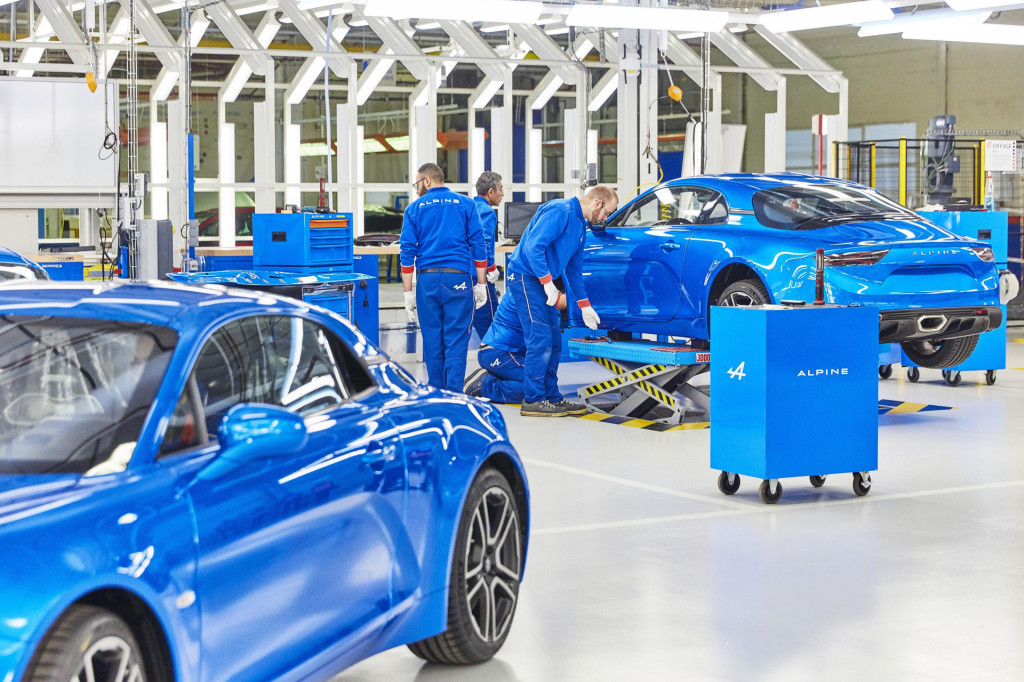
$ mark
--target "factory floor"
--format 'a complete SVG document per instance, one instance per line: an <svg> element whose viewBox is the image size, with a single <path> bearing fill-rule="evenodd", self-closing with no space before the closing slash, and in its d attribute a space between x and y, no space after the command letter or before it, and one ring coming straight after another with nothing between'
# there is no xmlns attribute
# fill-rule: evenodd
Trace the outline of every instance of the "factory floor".
<svg viewBox="0 0 1024 682"><path fill-rule="evenodd" d="M426 665L404 648L384 652L346 671L332 682L370 682L452 680L461 682L635 680L1021 680L1024 662L1024 328L1010 329L1007 367L989 387L982 372L964 372L961 386L947 387L937 370L922 370L921 382L911 384L898 366L892 378L879 382L879 398L953 408L879 416L879 464L869 496L855 497L849 475L833 476L817 490L805 479L784 479L785 494L776 506L760 502L756 480L745 478L732 498L719 493L709 462L709 430L657 432L573 418L545 419L519 417L518 408L503 407L511 437L526 465L532 493L532 524L527 568L513 628L497 658L483 665L462 669ZM585 382L588 365L564 365L563 381L575 385ZM800 427L801 410L793 409L793 429ZM422 363L405 363L422 377Z"/></svg>

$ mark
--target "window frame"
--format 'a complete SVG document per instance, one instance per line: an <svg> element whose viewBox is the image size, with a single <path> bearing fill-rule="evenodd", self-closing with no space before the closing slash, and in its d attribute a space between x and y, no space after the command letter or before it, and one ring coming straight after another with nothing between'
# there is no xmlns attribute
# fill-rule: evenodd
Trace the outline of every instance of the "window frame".
<svg viewBox="0 0 1024 682"><path fill-rule="evenodd" d="M631 229L657 227L682 227L694 225L714 225L727 223L731 214L729 203L724 194L716 189L700 185L675 185L652 189L646 196L639 197L631 203L621 219L614 224L607 224L607 228ZM666 189L676 195L687 191L696 194L700 192L708 192L712 195L702 206L695 221L683 223L649 224L639 224L629 225L623 224L651 201L660 200L656 193L661 189ZM719 203L725 208L726 214L722 219L709 222L709 207L713 207Z"/></svg>

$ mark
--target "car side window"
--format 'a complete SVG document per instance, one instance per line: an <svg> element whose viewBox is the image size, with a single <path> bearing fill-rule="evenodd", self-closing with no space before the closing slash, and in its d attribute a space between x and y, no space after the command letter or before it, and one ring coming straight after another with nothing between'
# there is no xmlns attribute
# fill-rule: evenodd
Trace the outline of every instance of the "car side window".
<svg viewBox="0 0 1024 682"><path fill-rule="evenodd" d="M279 406L304 416L332 408L375 386L375 382L350 348L329 331L310 321L289 316L257 316L231 322L215 332L204 344L173 414L162 447L162 454L167 454L215 440L219 426L229 408L241 403L261 403Z"/></svg>
<svg viewBox="0 0 1024 682"><path fill-rule="evenodd" d="M714 190L703 188L675 186L677 187L659 187L637 200L621 218L608 225L610 227L640 227L686 225L704 223L724 222L728 217L728 209L723 196Z"/></svg>

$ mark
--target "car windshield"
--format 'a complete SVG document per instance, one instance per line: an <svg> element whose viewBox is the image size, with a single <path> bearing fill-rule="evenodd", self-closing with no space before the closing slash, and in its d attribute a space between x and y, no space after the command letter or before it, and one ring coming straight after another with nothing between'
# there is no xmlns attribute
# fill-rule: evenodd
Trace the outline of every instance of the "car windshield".
<svg viewBox="0 0 1024 682"><path fill-rule="evenodd" d="M79 318L0 316L0 474L70 473L92 475L124 470L132 454L143 422L164 375L177 338L176 332L161 326Z"/></svg>
<svg viewBox="0 0 1024 682"><path fill-rule="evenodd" d="M917 215L872 190L836 185L798 185L794 186L784 186L757 192L752 199L754 212L759 222L767 227L790 230L816 229L845 222L887 219L920 219Z"/></svg>
<svg viewBox="0 0 1024 682"><path fill-rule="evenodd" d="M23 279L49 279L48 275L41 269L25 265L20 265L8 263L0 263L0 281Z"/></svg>

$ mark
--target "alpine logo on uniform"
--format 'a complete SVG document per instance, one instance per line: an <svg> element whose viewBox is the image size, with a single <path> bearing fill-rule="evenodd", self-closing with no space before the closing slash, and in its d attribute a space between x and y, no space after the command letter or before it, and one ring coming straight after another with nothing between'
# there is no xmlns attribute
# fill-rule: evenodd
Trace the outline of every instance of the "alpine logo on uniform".
<svg viewBox="0 0 1024 682"><path fill-rule="evenodd" d="M490 366L495 367L499 367L500 365L500 359L495 359L494 362L492 362Z"/></svg>
<svg viewBox="0 0 1024 682"><path fill-rule="evenodd" d="M467 286L465 282L462 282L454 287L454 289L459 290L466 290Z"/></svg>
<svg viewBox="0 0 1024 682"><path fill-rule="evenodd" d="M510 272L507 276L507 281L510 282L515 281L515 274Z"/></svg>

